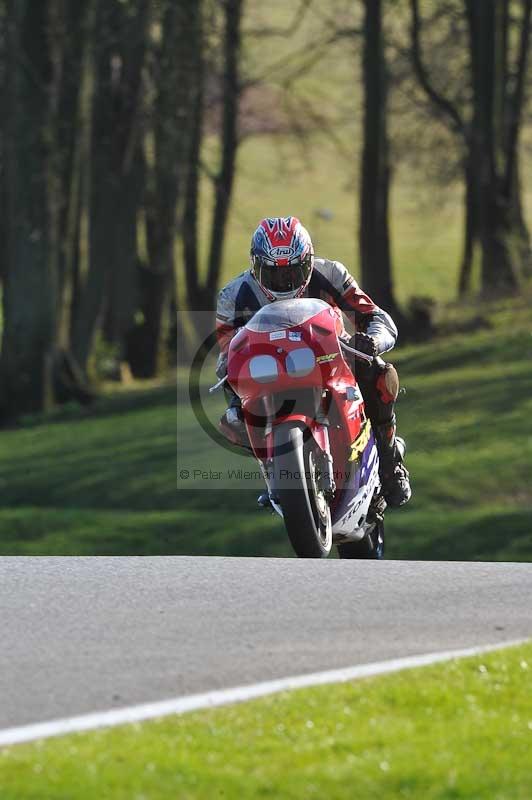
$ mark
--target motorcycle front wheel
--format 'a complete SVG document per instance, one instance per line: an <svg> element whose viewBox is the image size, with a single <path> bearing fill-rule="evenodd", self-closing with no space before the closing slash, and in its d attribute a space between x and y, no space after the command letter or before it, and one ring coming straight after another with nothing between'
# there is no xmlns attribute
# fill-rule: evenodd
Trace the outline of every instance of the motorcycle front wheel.
<svg viewBox="0 0 532 800"><path fill-rule="evenodd" d="M297 556L305 558L325 558L329 555L332 545L332 529L329 505L320 485L320 474L321 452L311 435L305 436L306 427L289 423L276 426L274 433L275 456L274 461L275 483L276 494L282 509L285 525L289 539Z"/></svg>

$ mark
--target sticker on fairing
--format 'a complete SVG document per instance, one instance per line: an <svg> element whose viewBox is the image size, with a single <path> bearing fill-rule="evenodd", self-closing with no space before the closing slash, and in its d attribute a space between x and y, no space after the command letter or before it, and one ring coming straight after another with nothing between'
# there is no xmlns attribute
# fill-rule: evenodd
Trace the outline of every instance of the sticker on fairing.
<svg viewBox="0 0 532 800"><path fill-rule="evenodd" d="M271 332L269 337L270 341L283 339L286 338L286 331L284 330L280 330L282 331L277 331Z"/></svg>
<svg viewBox="0 0 532 800"><path fill-rule="evenodd" d="M359 460L368 444L371 436L371 427L370 422L367 418L361 428L355 440L351 445L351 453L349 459L350 462Z"/></svg>
<svg viewBox="0 0 532 800"><path fill-rule="evenodd" d="M332 353L330 354L322 355L317 357L315 361L319 364L325 363L328 363L332 361L337 357L337 353Z"/></svg>
<svg viewBox="0 0 532 800"><path fill-rule="evenodd" d="M288 335L289 341L298 342L302 341L302 335L301 331L289 331Z"/></svg>

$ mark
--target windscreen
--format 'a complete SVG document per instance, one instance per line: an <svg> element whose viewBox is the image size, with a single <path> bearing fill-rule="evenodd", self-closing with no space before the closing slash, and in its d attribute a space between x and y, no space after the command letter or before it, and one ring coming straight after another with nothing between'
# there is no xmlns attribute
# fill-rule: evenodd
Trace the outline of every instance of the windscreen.
<svg viewBox="0 0 532 800"><path fill-rule="evenodd" d="M275 331L300 325L310 318L330 307L326 302L315 299L291 299L273 302L259 310L246 325L249 330L259 333Z"/></svg>

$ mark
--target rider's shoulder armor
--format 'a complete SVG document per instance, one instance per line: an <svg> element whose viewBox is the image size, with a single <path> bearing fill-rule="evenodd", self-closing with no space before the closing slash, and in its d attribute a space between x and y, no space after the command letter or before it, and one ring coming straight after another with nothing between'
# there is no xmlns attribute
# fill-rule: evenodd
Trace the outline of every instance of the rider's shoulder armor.
<svg viewBox="0 0 532 800"><path fill-rule="evenodd" d="M224 322L230 322L236 327L242 327L268 300L248 268L227 284L219 293L216 316L220 320Z"/></svg>
<svg viewBox="0 0 532 800"><path fill-rule="evenodd" d="M390 315L375 304L371 298L363 291L344 265L340 262L316 257L314 261L314 269L309 286L309 295L323 299L339 306L357 327L375 338L379 352L382 353L392 349L397 338L397 329Z"/></svg>
<svg viewBox="0 0 532 800"><path fill-rule="evenodd" d="M327 300L335 304L341 305L344 294L351 287L356 285L356 283L344 265L340 262L327 259L320 257L314 257L314 269L309 283L308 292L309 296Z"/></svg>
<svg viewBox="0 0 532 800"><path fill-rule="evenodd" d="M338 291L342 293L355 282L345 266L341 262L320 257L315 257L314 262L314 270L334 287Z"/></svg>

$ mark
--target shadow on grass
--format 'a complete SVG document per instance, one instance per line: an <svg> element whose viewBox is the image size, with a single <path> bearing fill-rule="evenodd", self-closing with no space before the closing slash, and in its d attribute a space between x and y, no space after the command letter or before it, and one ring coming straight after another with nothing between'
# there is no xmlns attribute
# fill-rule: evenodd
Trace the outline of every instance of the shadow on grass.
<svg viewBox="0 0 532 800"><path fill-rule="evenodd" d="M440 338L435 339L427 345L414 350L410 348L404 352L397 350L397 363L405 374L437 374L444 371L474 368L491 364L514 362L527 342L522 330L513 333L497 331L480 333L472 336Z"/></svg>
<svg viewBox="0 0 532 800"><path fill-rule="evenodd" d="M502 375L485 374L483 378L476 376L470 380L465 379L459 382L449 382L443 385L428 381L413 388L399 404L398 413L411 430L417 446L434 448L440 446L481 446L488 440L513 440L518 443L524 432L523 423L532 408L532 370L524 365L522 374ZM445 440L441 439L441 430L445 430Z"/></svg>
<svg viewBox="0 0 532 800"><path fill-rule="evenodd" d="M0 555L43 555L142 556L175 555L288 556L293 555L281 522L268 514L260 512L224 515L223 522L214 513L188 512L108 512L90 509L63 509L19 508L0 512Z"/></svg>
<svg viewBox="0 0 532 800"><path fill-rule="evenodd" d="M289 557L293 555L281 520L263 512L252 511L226 514L221 518L209 511L167 512L108 512L90 509L60 509L20 508L0 512L0 555L86 555L103 556L210 555L244 557L274 556ZM532 554L532 507L516 511L494 509L483 512L455 512L442 516L438 510L409 512L405 509L386 516L386 555L387 559L473 561L530 561Z"/></svg>
<svg viewBox="0 0 532 800"><path fill-rule="evenodd" d="M176 404L176 385L166 385L148 390L144 389L131 390L100 396L92 405L82 406L76 403L68 404L45 414L26 415L21 419L20 423L16 429L29 429L43 426L94 419L100 419L135 411L171 406L175 408Z"/></svg>

